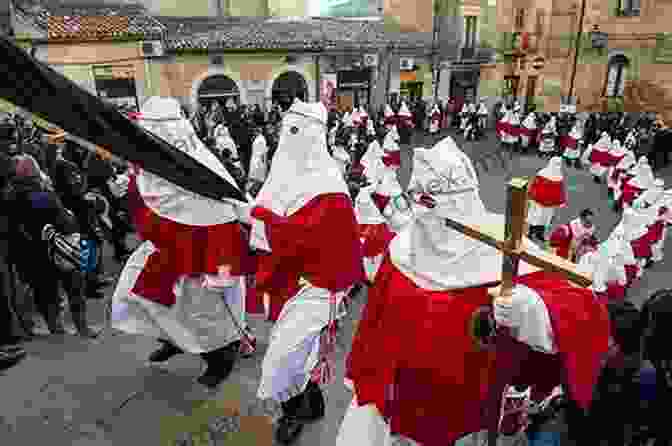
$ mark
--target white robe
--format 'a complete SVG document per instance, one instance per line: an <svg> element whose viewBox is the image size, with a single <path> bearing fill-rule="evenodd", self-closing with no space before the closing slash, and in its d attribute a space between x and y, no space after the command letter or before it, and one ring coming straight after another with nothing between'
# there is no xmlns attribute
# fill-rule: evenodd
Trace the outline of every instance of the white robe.
<svg viewBox="0 0 672 446"><path fill-rule="evenodd" d="M330 291L307 283L297 294L284 304L279 317L272 329L269 345L262 363L262 374L257 394L258 399L283 402L303 392L311 377L311 372L317 365L319 360L320 338L322 330L329 322L330 306ZM341 309L341 302L346 293L342 292L336 294L337 306ZM346 313L341 310L336 315L337 319L342 318Z"/></svg>
<svg viewBox="0 0 672 446"><path fill-rule="evenodd" d="M245 281L240 277L231 277L226 288L202 286L207 275L203 274L196 277L183 276L176 283L174 287L176 302L170 307L155 303L134 294L132 290L149 257L155 250L154 245L148 241L140 245L128 260L122 272L112 299L113 304L112 327L126 333L147 336L169 340L186 352L197 354L212 351L242 339L240 329L244 323L244 303ZM230 316L236 317L235 323Z"/></svg>
<svg viewBox="0 0 672 446"><path fill-rule="evenodd" d="M556 207L548 207L542 206L533 200L528 200L528 213L527 220L530 226L539 226L550 227L555 211Z"/></svg>
<svg viewBox="0 0 672 446"><path fill-rule="evenodd" d="M257 136L254 141L252 147L252 153L250 167L249 178L262 183L265 181L267 174L267 170L268 164L267 159L268 149L265 138L262 136Z"/></svg>

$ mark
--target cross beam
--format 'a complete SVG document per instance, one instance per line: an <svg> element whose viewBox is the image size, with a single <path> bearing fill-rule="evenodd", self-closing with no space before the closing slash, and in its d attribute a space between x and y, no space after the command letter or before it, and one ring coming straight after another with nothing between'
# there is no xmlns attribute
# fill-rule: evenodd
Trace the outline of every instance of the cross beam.
<svg viewBox="0 0 672 446"><path fill-rule="evenodd" d="M517 275L520 260L546 271L561 273L565 275L568 280L581 287L589 287L592 283L592 276L588 273L578 271L575 264L565 259L550 253L539 254L530 252L523 246L523 238L526 232L527 203L527 189L529 181L524 178L513 178L508 185L506 215L506 227L466 224L448 218L446 224L453 229L495 248L503 252L502 276L500 296L510 296L513 285L513 281Z"/></svg>
<svg viewBox="0 0 672 446"><path fill-rule="evenodd" d="M592 283L592 278L590 274L582 273L576 269L576 265L558 256L549 253L541 255L527 251L523 244L523 238L526 232L527 224L527 189L529 180L524 178L514 178L509 183L507 189L506 223L504 229L500 226L490 227L483 225L468 225L449 219L445 223L453 229L502 251L503 255L501 286L491 291L491 295L498 300L510 301L520 262L522 260L545 271L563 273L569 281L581 287L589 287ZM491 386L486 404L487 406L488 427L487 446L497 446L499 414L504 384L502 379L495 378L495 383Z"/></svg>

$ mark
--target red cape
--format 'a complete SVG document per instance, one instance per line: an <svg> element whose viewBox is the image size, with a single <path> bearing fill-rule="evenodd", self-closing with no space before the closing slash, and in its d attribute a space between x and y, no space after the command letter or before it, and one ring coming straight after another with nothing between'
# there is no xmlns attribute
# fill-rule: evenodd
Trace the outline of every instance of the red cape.
<svg viewBox="0 0 672 446"><path fill-rule="evenodd" d="M363 246L363 257L372 258L384 253L387 249L390 243L396 234L390 230L386 223L382 223L378 224L360 224L360 237L364 239Z"/></svg>
<svg viewBox="0 0 672 446"><path fill-rule="evenodd" d="M401 166L401 151L386 151L384 156L382 158L384 165L388 167L392 166L399 167Z"/></svg>
<svg viewBox="0 0 672 446"><path fill-rule="evenodd" d="M645 190L631 184L630 181L625 181L622 186L622 193L619 201L622 208L625 204L632 205L633 201Z"/></svg>
<svg viewBox="0 0 672 446"><path fill-rule="evenodd" d="M603 150L599 150L594 147L590 154L589 161L593 164L598 164L602 166L609 167L611 162L611 158L608 151Z"/></svg>
<svg viewBox="0 0 672 446"><path fill-rule="evenodd" d="M569 259L570 249L571 242L573 237L573 232L570 224L563 224L554 229L551 234L549 238L550 246L557 249L557 255L566 259Z"/></svg>
<svg viewBox="0 0 672 446"><path fill-rule="evenodd" d="M180 276L189 274L218 273L219 266L231 265L230 275L237 276L248 274L254 270L254 260L250 255L247 236L239 222L208 226L193 226L181 224L160 216L147 207L138 190L135 175L131 175L128 192L128 201L131 215L140 237L153 243L156 250L148 259L133 288L132 292L153 302L168 306L175 304L175 296L173 292L173 285Z"/></svg>
<svg viewBox="0 0 672 446"><path fill-rule="evenodd" d="M480 306L492 304L486 288L482 287L442 292L429 291L418 287L392 264L388 255L380 269L372 288L347 361L346 377L353 381L359 405L374 403L383 416L389 419L392 432L406 436L426 446L445 446L465 435L485 428L481 410L497 372L511 374L506 377L511 383L533 384L537 393L546 393L562 382L562 373L567 373L571 394L582 407L590 405L602 358L608 349L609 321L605 307L595 302L590 290L575 288L559 276L541 272L521 277L516 281L534 289L540 294L549 310L559 352L556 356L533 352L522 344L512 350L501 351L496 354L476 351L469 330L471 316ZM527 357L520 371L510 365L523 349Z"/></svg>
<svg viewBox="0 0 672 446"><path fill-rule="evenodd" d="M558 207L566 204L567 199L564 180L562 181L553 181L541 176L537 175L533 180L528 191L528 197L543 206L548 207Z"/></svg>
<svg viewBox="0 0 672 446"><path fill-rule="evenodd" d="M260 256L257 274L257 293L260 298L265 292L271 296L271 320L277 320L283 305L299 290L299 280L303 277L314 285L335 292L344 290L356 283L364 281L365 275L362 263L362 249L359 237L359 230L351 200L346 194L335 193L321 195L313 199L290 217L283 217L275 214L269 210L259 207L253 209L252 216L264 222L266 226L266 233L272 253Z"/></svg>

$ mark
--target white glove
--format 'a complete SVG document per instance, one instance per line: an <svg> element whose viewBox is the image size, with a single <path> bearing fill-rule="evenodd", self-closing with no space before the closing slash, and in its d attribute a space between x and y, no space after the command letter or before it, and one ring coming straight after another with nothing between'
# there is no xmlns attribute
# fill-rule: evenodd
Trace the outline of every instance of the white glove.
<svg viewBox="0 0 672 446"><path fill-rule="evenodd" d="M497 324L498 325L506 327L513 327L514 323L513 316L513 299L510 297L503 298L499 297L494 300L493 308L494 306L494 317ZM514 287L513 294L516 290Z"/></svg>

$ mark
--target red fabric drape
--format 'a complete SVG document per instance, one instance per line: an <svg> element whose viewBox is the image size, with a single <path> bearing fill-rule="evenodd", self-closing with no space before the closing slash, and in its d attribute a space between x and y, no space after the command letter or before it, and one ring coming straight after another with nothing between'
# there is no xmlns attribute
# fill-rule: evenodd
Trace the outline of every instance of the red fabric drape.
<svg viewBox="0 0 672 446"><path fill-rule="evenodd" d="M539 394L549 392L561 381L561 371L567 371L572 396L584 408L590 404L602 357L608 349L609 323L605 308L594 301L591 291L572 287L565 279L542 272L520 277L517 282L532 288L540 294L548 309L560 354L556 355L537 354L521 344L516 350L500 351L496 354L476 351L469 330L472 314L481 306L490 305L491 300L485 287L439 292L421 289L394 267L388 256L381 267L369 296L347 363L346 376L354 382L359 405L373 403L390 422L392 431L408 437L427 446L444 446L467 434L485 427L481 409L496 373L516 372L507 377L513 384L522 383L533 385ZM514 364L519 360L525 361L521 367L500 368L499 364Z"/></svg>
<svg viewBox="0 0 672 446"><path fill-rule="evenodd" d="M284 303L298 291L301 276L316 286L335 292L344 290L365 278L362 262L362 249L359 237L359 230L351 200L346 194L322 194L311 200L292 216L286 217L277 215L269 210L259 207L253 209L252 216L264 222L266 226L266 233L272 252L272 254L260 256L257 274L257 292L260 298L265 292L271 297L271 319L276 321Z"/></svg>
<svg viewBox="0 0 672 446"><path fill-rule="evenodd" d="M175 281L181 276L189 274L218 273L220 266L229 266L231 275L238 276L250 273L253 269L254 261L250 255L247 236L238 222L208 226L193 226L181 224L160 216L146 206L138 190L135 176L131 176L128 194L132 217L141 238L152 242L157 251L150 256L133 289L134 293L149 300L168 306L175 304L175 297L172 289Z"/></svg>
<svg viewBox="0 0 672 446"><path fill-rule="evenodd" d="M564 181L553 181L547 178L537 175L534 178L528 192L528 197L543 206L550 207L558 207L567 203L567 196Z"/></svg>

